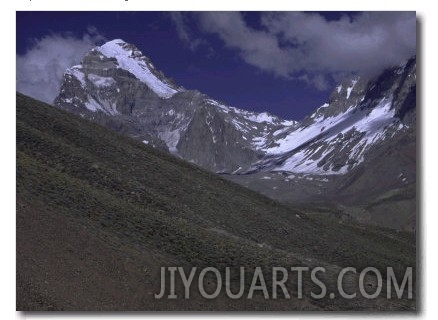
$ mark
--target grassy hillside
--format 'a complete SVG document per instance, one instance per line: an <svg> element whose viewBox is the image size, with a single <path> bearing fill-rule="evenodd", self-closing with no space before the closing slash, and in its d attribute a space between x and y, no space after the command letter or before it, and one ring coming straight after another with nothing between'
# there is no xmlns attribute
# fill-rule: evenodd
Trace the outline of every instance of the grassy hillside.
<svg viewBox="0 0 438 320"><path fill-rule="evenodd" d="M415 268L415 234L347 223L319 217L317 209L300 209L282 205L270 199L176 158L31 98L17 93L17 310L299 310L303 309L356 310L393 310L415 309L415 300L386 300L383 296L375 300L313 299L306 293L319 291L309 280L304 279L304 299L265 300L259 291L253 299L230 300L224 294L213 300L205 300L194 290L192 300L154 300L154 294L160 291L160 266L204 267L211 266L218 268L245 266L249 270L259 266L268 271L273 266L323 266L328 270L325 276L329 293L335 288L337 272L343 267L352 266L360 270L370 265L384 271L388 265L402 272L407 265ZM287 288L293 296L297 285L290 282ZM248 288L252 280L249 276L244 282ZM238 283L238 278L233 277L232 287ZM177 292L184 293L179 284Z"/></svg>

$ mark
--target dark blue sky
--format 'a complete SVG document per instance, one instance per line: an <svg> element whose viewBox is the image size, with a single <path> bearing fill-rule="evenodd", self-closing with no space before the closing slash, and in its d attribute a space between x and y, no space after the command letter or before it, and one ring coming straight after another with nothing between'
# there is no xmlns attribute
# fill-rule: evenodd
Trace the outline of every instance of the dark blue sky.
<svg viewBox="0 0 438 320"><path fill-rule="evenodd" d="M330 77L325 90L318 90L307 81L296 80L300 75L306 75L305 66L294 73L294 79L278 76L278 67L274 72L262 71L263 67L257 67L257 63L263 65L263 61L252 64L245 60L240 49L244 50L253 43L246 43L246 48L239 48L239 44L226 45L224 38L220 37L221 28L211 32L201 32L198 20L189 18L184 20L186 30L193 39L200 42L194 49L181 39L181 30L177 30L176 24L168 12L17 12L17 55L24 55L34 45L36 40L49 35L69 34L79 39L92 28L96 28L99 34L109 40L120 38L137 46L166 76L174 79L176 83L188 89L196 89L212 97L233 106L259 112L266 111L284 118L298 120L309 114L317 107L326 102L335 84ZM327 27L336 27L335 31L327 30L327 35L343 31L343 26L350 28L351 19L358 13L325 12L319 14L324 24L344 16L348 22L337 26L328 24ZM246 29L263 33L267 26L261 24L261 14L257 12L246 12L241 15ZM322 64L321 70L330 69L330 64L323 64L327 58L313 55L316 64ZM307 14L296 18L304 19L302 23L310 29L315 20ZM257 49L265 60L272 59L263 52L270 49L262 46ZM369 25L373 26L369 17L361 22L364 26L359 29L366 29ZM375 17L376 23L384 24L387 18ZM317 45L326 41L322 34L318 40ZM293 64L300 61L292 59L289 68L293 70ZM283 27L287 26L288 20L283 19ZM225 36L229 36L230 30L225 30ZM353 42L351 50L357 50ZM297 40L304 35L296 34ZM331 51L330 45L324 50ZM338 56L335 51L333 60ZM255 39L260 35L254 33ZM356 65L355 60L349 64ZM292 37L292 47L295 41ZM320 27L321 33L325 31Z"/></svg>

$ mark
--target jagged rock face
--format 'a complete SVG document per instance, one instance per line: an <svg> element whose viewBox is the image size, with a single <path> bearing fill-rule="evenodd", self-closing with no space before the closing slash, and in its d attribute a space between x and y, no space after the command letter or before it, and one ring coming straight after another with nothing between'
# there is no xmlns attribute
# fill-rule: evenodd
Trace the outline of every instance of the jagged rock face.
<svg viewBox="0 0 438 320"><path fill-rule="evenodd" d="M227 122L227 115L219 112L213 112L211 107L207 105L197 109L187 129L178 144L178 149L179 153L183 158L198 164L206 168L214 168L218 172L226 172L230 170L224 164L232 164L233 172L238 171L242 164L248 164L257 160L257 153L248 145L242 132L237 130L233 124L231 119Z"/></svg>
<svg viewBox="0 0 438 320"><path fill-rule="evenodd" d="M247 173L262 171L284 171L311 174L344 174L364 162L366 155L376 147L382 144L389 146L395 141L394 137L405 136L415 140L416 112L416 61L414 57L403 66L387 70L375 79L370 80L358 78L346 81L335 88L328 102L320 107L311 115L298 124L275 133L261 145L261 150L266 152L266 156L246 170Z"/></svg>
<svg viewBox="0 0 438 320"><path fill-rule="evenodd" d="M114 40L90 51L83 59L80 65L74 66L65 72L60 92L55 101L56 106L78 114L121 133L132 137L174 154L214 172L236 172L258 160L264 154L258 150L258 144L265 134L289 126L295 122L281 120L266 113L254 113L227 106L196 91L188 90L177 86L153 66L150 60L141 53L136 47L121 40Z"/></svg>

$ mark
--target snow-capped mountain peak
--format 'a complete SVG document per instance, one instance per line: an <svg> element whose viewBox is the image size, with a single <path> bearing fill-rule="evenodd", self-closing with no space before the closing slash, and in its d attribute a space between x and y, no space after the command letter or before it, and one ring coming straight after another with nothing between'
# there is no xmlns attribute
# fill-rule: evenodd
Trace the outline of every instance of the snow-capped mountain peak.
<svg viewBox="0 0 438 320"><path fill-rule="evenodd" d="M83 58L81 63L66 70L61 90L55 101L55 105L78 114L144 142L158 147L215 172L235 172L240 167L245 167L257 160L263 153L259 148L269 134L296 123L292 121L286 121L265 112L259 113L236 108L215 100L195 90L186 90L175 85L153 66L152 62L136 47L117 38L93 49Z"/></svg>
<svg viewBox="0 0 438 320"><path fill-rule="evenodd" d="M120 39L116 39L108 42L101 46L94 49L107 58L115 58L119 67L131 73L138 79L144 83L161 98L169 98L182 89L178 88L171 84L162 76L160 77L155 70L155 68L152 64L142 53L142 52L132 45L127 43Z"/></svg>
<svg viewBox="0 0 438 320"><path fill-rule="evenodd" d="M138 80L145 85L155 94L160 98L164 99L168 99L178 92L184 91L183 87L177 87L159 71L155 68L149 59L136 47L120 39L116 39L107 42L101 46L93 48L84 58L80 65L73 66L65 71L65 77L71 81L78 82L83 89L90 85L105 91L107 96L110 91L115 91L115 94L119 93L121 89L117 84L116 78L119 76L117 69L125 72ZM118 113L116 105L103 102L99 103L95 97L89 95L86 99L79 99L76 97L70 97L71 101L66 101L74 104L82 101L87 109L94 112L100 111L112 115Z"/></svg>
<svg viewBox="0 0 438 320"><path fill-rule="evenodd" d="M275 135L260 148L267 153L265 157L257 162L246 172L263 171L283 171L310 174L344 174L364 161L366 153L376 146L383 143L399 133L408 129L411 124L415 125L415 114L405 117L409 111L402 109L409 108L412 114L414 104L416 83L415 78L416 66L414 58L401 67L387 70L380 76L370 81L358 78L351 79L336 87L328 102L319 107L313 114L306 118L298 125L282 131Z"/></svg>

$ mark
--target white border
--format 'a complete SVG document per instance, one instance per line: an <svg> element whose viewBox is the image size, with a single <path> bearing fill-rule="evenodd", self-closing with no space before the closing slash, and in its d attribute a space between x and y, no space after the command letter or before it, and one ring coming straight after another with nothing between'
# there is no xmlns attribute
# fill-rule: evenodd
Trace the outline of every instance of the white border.
<svg viewBox="0 0 438 320"><path fill-rule="evenodd" d="M15 29L15 11L28 10L71 11L75 10L86 11L90 10L103 11L141 11L182 10L186 11L197 10L254 10L258 11L289 10L297 11L326 10L330 11L390 10L410 10L417 11L417 16L421 24L422 40L418 49L420 62L422 67L419 80L420 86L418 93L422 97L421 104L416 107L422 109L422 140L423 160L419 165L423 167L423 199L421 223L422 253L421 284L425 287L421 291L421 309L420 318L438 319L438 311L435 289L438 275L437 254L433 244L437 242L438 214L437 207L432 198L437 195L437 170L433 170L438 166L436 132L438 124L438 105L434 104L437 94L437 84L435 80L438 76L437 60L438 56L436 38L437 22L436 11L430 0L403 1L399 0L369 0L365 1L343 0L262 0L231 0L210 2L206 0L192 0L186 1L164 0L155 1L139 0L21 0L17 1L2 0L0 13L2 29L0 78L2 95L0 131L1 145L1 187L0 192L4 204L2 212L1 237L2 255L0 271L1 277L0 312L2 319L25 318L24 313L15 313L15 107ZM268 315L262 313L254 314L250 316L259 318L282 316L297 318L315 319L323 316L330 318L351 318L351 314L344 315L322 314L296 315L292 313L284 314L279 313ZM177 315L141 314L130 314L133 318L163 319L172 318ZM206 315L182 314L183 318L202 317ZM126 315L115 314L111 319L127 319ZM394 314L395 317L411 318L416 315ZM97 318L87 315L83 316L79 314L76 318L87 319ZM49 316L51 320L65 318L58 315ZM360 314L357 318L369 318L364 314ZM229 314L214 317L225 319ZM385 317L381 313L376 318ZM39 315L39 319L46 318Z"/></svg>

